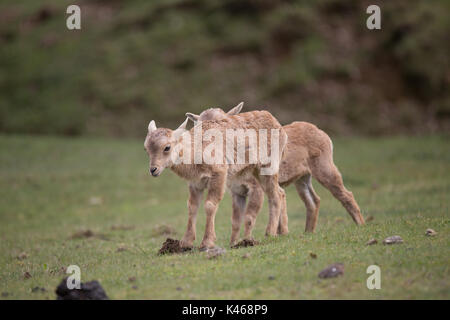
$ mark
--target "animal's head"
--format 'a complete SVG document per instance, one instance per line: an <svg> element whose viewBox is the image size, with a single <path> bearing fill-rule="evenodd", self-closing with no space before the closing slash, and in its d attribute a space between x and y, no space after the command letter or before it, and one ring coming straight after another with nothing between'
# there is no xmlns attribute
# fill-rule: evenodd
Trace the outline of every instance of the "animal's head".
<svg viewBox="0 0 450 320"><path fill-rule="evenodd" d="M144 143L144 147L149 156L150 162L149 169L152 176L157 177L161 174L164 169L173 165L178 156L177 146L181 143L180 139L183 133L187 131L186 126L188 119L187 119L175 130L164 128L157 128L155 123L152 119L148 126L148 132Z"/></svg>
<svg viewBox="0 0 450 320"><path fill-rule="evenodd" d="M236 106L227 112L225 112L220 108L212 108L205 110L199 115L198 115L191 113L186 113L186 116L195 123L199 121L216 120L221 120L225 119L229 116L239 114L243 106L243 101Z"/></svg>

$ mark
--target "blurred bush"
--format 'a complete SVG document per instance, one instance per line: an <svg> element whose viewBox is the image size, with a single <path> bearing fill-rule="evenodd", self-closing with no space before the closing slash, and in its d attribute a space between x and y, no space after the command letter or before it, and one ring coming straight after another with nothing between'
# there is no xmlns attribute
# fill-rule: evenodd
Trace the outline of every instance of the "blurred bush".
<svg viewBox="0 0 450 320"><path fill-rule="evenodd" d="M65 28L66 8L72 1L51 0L43 1L3 0L0 6L0 132L133 136L143 136L149 119L155 119L158 125L174 126L183 121L185 111L198 112L207 107L218 106L228 108L241 101L246 101L246 110L268 108L283 124L297 119L313 122L331 133L348 134L374 134L425 133L448 130L450 114L449 81L449 1L403 0L378 2L382 11L382 29L371 31L366 28L366 8L373 1L341 0L181 0L77 1L82 10L82 31L70 31Z"/></svg>

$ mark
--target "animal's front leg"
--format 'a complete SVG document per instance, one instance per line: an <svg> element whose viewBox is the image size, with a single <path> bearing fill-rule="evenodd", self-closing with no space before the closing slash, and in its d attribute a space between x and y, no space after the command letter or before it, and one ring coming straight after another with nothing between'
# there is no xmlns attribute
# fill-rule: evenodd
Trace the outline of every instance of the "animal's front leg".
<svg viewBox="0 0 450 320"><path fill-rule="evenodd" d="M226 177L226 171L222 172L214 173L209 182L207 198L204 205L206 214L206 222L205 233L201 244L200 249L205 249L214 247L215 239L216 241L215 226L215 215L218 208L218 204L222 199L224 194Z"/></svg>
<svg viewBox="0 0 450 320"><path fill-rule="evenodd" d="M203 190L198 188L191 184L189 188L188 210L189 214L188 223L186 232L181 242L181 246L185 248L191 248L196 237L196 220L198 209L202 196Z"/></svg>
<svg viewBox="0 0 450 320"><path fill-rule="evenodd" d="M279 222L280 218L280 208L281 210L280 195L278 181L278 175L277 174L273 175L264 175L260 176L261 185L268 197L269 207L269 222L266 229L266 235L271 236L276 236Z"/></svg>

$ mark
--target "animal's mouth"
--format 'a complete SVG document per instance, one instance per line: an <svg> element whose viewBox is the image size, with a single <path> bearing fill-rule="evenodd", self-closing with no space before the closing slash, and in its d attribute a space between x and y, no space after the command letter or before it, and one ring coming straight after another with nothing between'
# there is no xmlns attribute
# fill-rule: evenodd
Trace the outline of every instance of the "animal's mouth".
<svg viewBox="0 0 450 320"><path fill-rule="evenodd" d="M161 169L160 171L159 169L155 171L150 174L154 177L158 177L161 173Z"/></svg>

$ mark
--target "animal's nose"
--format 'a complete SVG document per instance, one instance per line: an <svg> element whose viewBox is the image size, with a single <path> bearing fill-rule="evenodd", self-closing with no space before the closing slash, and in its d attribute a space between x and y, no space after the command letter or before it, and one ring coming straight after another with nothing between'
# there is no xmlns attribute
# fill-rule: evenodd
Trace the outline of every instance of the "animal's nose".
<svg viewBox="0 0 450 320"><path fill-rule="evenodd" d="M151 174L154 175L154 174L157 169L157 167L152 167L150 170Z"/></svg>

